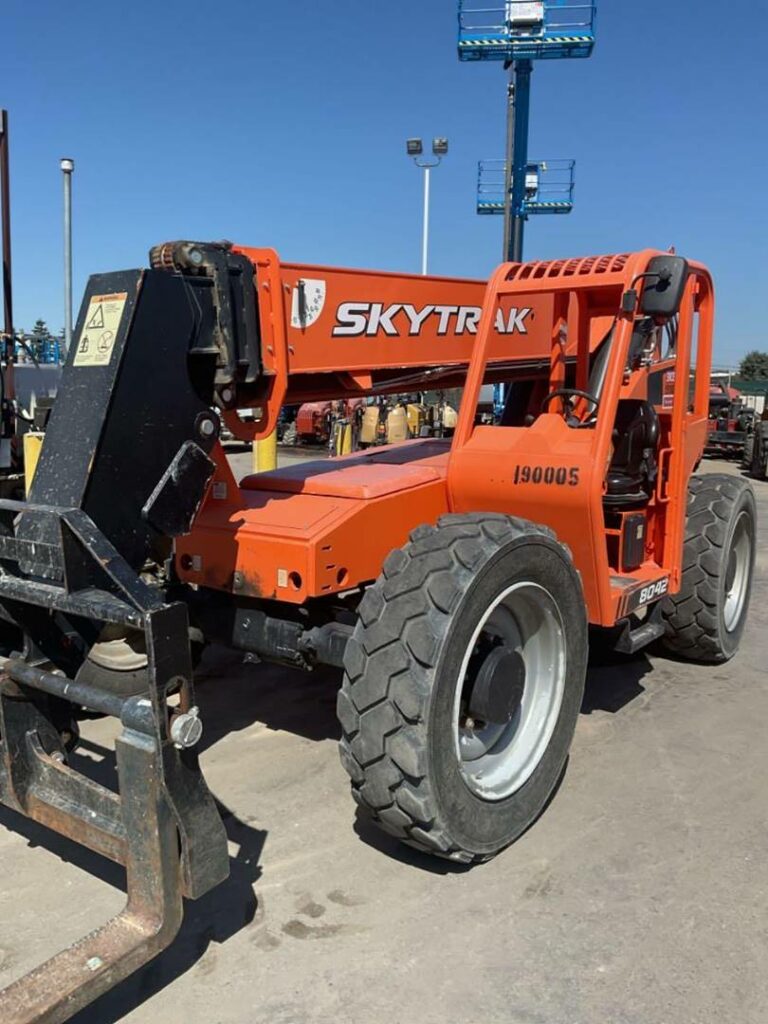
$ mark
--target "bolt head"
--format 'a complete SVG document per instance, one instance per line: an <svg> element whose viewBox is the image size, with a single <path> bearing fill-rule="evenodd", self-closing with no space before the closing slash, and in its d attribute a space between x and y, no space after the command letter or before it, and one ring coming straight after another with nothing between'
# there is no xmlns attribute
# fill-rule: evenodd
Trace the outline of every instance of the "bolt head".
<svg viewBox="0 0 768 1024"><path fill-rule="evenodd" d="M199 716L199 711L198 707L192 707L190 711L177 716L171 724L171 738L177 748L182 749L187 749L197 744L202 736L203 726Z"/></svg>
<svg viewBox="0 0 768 1024"><path fill-rule="evenodd" d="M205 437L211 437L215 432L215 425L211 419L206 418L201 421L199 428L201 435Z"/></svg>

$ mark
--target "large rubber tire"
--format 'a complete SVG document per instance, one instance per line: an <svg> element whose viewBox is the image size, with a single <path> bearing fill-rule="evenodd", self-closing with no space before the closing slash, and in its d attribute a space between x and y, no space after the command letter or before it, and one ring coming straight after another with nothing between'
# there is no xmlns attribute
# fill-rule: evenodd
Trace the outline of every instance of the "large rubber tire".
<svg viewBox="0 0 768 1024"><path fill-rule="evenodd" d="M746 621L751 591L755 555L756 515L754 493L746 480L728 474L706 474L690 477L681 588L678 594L663 599L662 611L666 629L661 646L674 655L691 661L716 664L727 661L736 653ZM727 596L733 583L734 541L743 536L744 529L750 543L745 565L747 574L740 609L735 619L729 622L726 618Z"/></svg>
<svg viewBox="0 0 768 1024"><path fill-rule="evenodd" d="M746 435L744 445L741 465L743 469L751 472L754 455L755 437L754 431Z"/></svg>
<svg viewBox="0 0 768 1024"><path fill-rule="evenodd" d="M748 467L751 478L764 481L767 476L768 458L765 447L768 443L768 424L762 421L757 421L752 436L751 452Z"/></svg>
<svg viewBox="0 0 768 1024"><path fill-rule="evenodd" d="M523 520L495 514L443 515L436 527L422 526L413 531L406 546L391 553L377 582L369 588L360 605L358 623L346 649L344 681L338 699L338 713L343 732L340 748L342 763L352 779L352 794L362 809L381 829L422 850L465 863L488 859L524 832L545 806L562 774L582 701L587 659L587 622L581 584L567 549L545 528ZM476 627L493 602L518 580L543 587L554 600L563 626L565 661L562 703L549 741L532 774L517 791L502 799L484 800L475 793L462 777L454 737L454 700L463 659Z"/></svg>

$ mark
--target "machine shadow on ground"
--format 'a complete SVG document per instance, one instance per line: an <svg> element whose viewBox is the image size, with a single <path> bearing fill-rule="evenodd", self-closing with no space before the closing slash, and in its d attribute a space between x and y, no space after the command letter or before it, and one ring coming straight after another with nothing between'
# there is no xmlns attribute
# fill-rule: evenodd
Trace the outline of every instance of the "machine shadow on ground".
<svg viewBox="0 0 768 1024"><path fill-rule="evenodd" d="M632 655L623 655L616 653L600 653L591 657L587 673L581 711L582 715L589 715L595 712L617 713L646 692L640 681L653 670L653 665L645 651Z"/></svg>
<svg viewBox="0 0 768 1024"><path fill-rule="evenodd" d="M198 901L186 901L184 918L178 936L169 948L144 967L72 1018L72 1024L114 1024L146 1000L184 974L202 957L210 943L222 944L253 920L258 909L253 887L261 875L260 861L267 833L239 819L221 801L216 802L225 826L229 843L236 849L230 856L230 875L226 881ZM125 871L122 867L6 808L0 808L0 827L11 829L24 838L32 847L40 846L102 882L126 892ZM104 772L109 772L110 755L101 762Z"/></svg>
<svg viewBox="0 0 768 1024"><path fill-rule="evenodd" d="M196 674L196 694L205 726L201 749L207 749L229 734L249 727L257 722L272 730L283 731L314 741L340 738L341 733L336 714L336 699L341 680L341 671L330 667L319 668L310 673L274 664L243 662L242 655L215 646L204 658Z"/></svg>
<svg viewBox="0 0 768 1024"><path fill-rule="evenodd" d="M72 1018L72 1024L114 1024L191 969L201 958L211 943L221 944L252 922L257 912L258 902L254 893L254 885L261 875L260 861L267 833L239 819L223 803L216 801L225 826L229 843L237 848L235 854L230 856L230 875L225 882L198 900L185 902L184 918L178 935L170 947L145 966Z"/></svg>

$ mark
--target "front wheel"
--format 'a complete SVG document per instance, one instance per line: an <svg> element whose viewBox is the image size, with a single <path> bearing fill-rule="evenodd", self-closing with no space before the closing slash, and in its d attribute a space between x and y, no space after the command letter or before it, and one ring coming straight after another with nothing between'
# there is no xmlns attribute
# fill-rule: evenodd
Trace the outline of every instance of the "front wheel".
<svg viewBox="0 0 768 1024"><path fill-rule="evenodd" d="M562 773L582 700L586 667L587 625L581 585L568 552L545 527L502 515L444 515L436 527L418 527L405 547L390 554L382 575L361 601L358 623L345 655L345 675L337 706L342 727L341 759L352 780L352 792L364 812L380 827L415 847L463 862L487 859L518 837L541 812Z"/></svg>
<svg viewBox="0 0 768 1024"><path fill-rule="evenodd" d="M690 478L680 593L665 599L661 607L666 629L661 644L671 653L691 661L722 664L736 653L745 626L751 591L755 557L756 515L754 494L746 480L726 474L705 474Z"/></svg>

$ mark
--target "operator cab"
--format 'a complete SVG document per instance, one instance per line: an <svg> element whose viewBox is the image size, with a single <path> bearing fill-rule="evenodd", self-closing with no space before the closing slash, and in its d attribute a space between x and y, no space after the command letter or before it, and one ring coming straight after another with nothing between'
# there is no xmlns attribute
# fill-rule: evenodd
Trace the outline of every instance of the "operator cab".
<svg viewBox="0 0 768 1024"><path fill-rule="evenodd" d="M687 261L670 254L650 260L640 296L634 281L622 298L622 313L632 315L632 331L628 346L613 420L607 466L603 481L602 500L609 565L614 573L633 573L646 559L646 542L658 507L652 501L657 490L661 449L668 446L671 415L665 415L674 385L678 314L688 274ZM592 353L587 381L579 389L574 362L566 368L562 385L553 387L550 376L512 382L499 423L504 426L532 426L541 414L554 409L553 400L559 399L560 413L571 430L594 430L606 406L608 372L622 314L617 315ZM578 345L588 344L588 338L579 338Z"/></svg>
<svg viewBox="0 0 768 1024"><path fill-rule="evenodd" d="M619 399L612 435L613 453L606 477L606 489L603 500L606 507L617 508L636 507L647 502L653 493L658 469L657 456L661 432L660 420L655 408L648 400L634 398ZM658 349L658 329L652 317L641 316L635 322L628 352L626 372L631 373L640 368ZM603 391L608 361L615 332L615 323L599 347L594 358L587 391L599 401Z"/></svg>
<svg viewBox="0 0 768 1024"><path fill-rule="evenodd" d="M603 501L606 509L620 510L643 507L653 495L658 471L658 454L661 438L661 425L658 413L649 398L619 397L612 435L613 451L606 475L606 485ZM670 343L670 355L674 348L677 316L688 275L688 264L682 257L668 255L653 258L645 275L646 283L639 301L634 283L624 297L626 313L637 310L625 366L625 383L637 371L661 360L661 333L666 328ZM565 421L574 428L591 428L596 424L618 320L615 320L593 357L587 389L563 388L549 392L541 405L544 410L556 396L563 400Z"/></svg>

